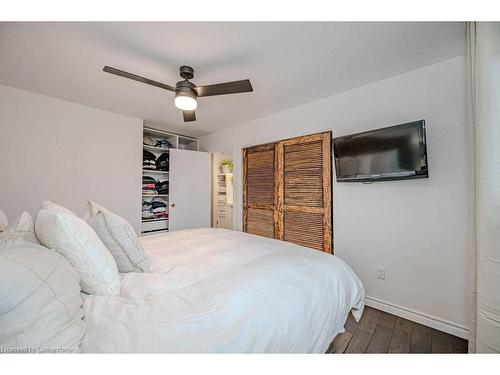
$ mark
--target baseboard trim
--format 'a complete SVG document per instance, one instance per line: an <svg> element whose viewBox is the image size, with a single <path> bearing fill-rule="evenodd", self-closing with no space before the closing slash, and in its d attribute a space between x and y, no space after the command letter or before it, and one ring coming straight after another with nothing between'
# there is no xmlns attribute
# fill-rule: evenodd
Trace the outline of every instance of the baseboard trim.
<svg viewBox="0 0 500 375"><path fill-rule="evenodd" d="M366 305L389 313L430 327L468 340L468 327L449 321L438 318L415 310L391 303L375 298L367 296L366 299Z"/></svg>

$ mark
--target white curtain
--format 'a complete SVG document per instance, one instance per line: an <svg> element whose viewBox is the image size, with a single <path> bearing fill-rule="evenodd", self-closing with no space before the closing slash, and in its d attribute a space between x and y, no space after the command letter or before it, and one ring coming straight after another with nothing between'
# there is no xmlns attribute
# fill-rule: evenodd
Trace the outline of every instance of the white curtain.
<svg viewBox="0 0 500 375"><path fill-rule="evenodd" d="M467 30L467 43L469 90L471 121L475 135L476 177L476 247L471 258L473 268L474 286L473 311L470 327L470 351L480 353L500 353L500 23L490 22L468 23Z"/></svg>

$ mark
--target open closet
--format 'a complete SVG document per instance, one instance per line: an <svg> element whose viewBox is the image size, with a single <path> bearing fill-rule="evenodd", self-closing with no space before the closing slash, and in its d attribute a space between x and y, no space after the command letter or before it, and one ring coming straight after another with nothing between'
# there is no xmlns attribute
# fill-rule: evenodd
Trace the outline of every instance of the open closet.
<svg viewBox="0 0 500 375"><path fill-rule="evenodd" d="M331 139L331 132L319 133L246 148L243 151L243 231L262 236L287 241L331 253L332 246Z"/></svg>
<svg viewBox="0 0 500 375"><path fill-rule="evenodd" d="M210 154L199 151L198 139L144 127L143 134L142 201L142 225L141 232L145 234L191 228L208 227L210 223Z"/></svg>

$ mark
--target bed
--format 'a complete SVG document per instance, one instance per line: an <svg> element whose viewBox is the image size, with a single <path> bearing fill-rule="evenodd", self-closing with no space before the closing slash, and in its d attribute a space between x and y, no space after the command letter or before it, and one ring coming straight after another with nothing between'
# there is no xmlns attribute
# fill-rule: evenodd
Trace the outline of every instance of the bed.
<svg viewBox="0 0 500 375"><path fill-rule="evenodd" d="M81 346L81 352L208 353L324 353L335 336L341 333L350 310L358 321L364 306L364 289L359 279L346 263L337 257L289 243L228 230L209 228L179 231L142 237L141 243L149 258L152 272L121 274L121 293L116 297L89 295L84 297L84 307L87 330Z"/></svg>

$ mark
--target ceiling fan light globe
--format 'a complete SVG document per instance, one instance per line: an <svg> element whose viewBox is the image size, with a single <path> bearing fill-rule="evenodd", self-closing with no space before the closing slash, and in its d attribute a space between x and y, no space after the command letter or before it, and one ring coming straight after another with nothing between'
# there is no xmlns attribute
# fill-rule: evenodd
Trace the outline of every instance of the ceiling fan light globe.
<svg viewBox="0 0 500 375"><path fill-rule="evenodd" d="M196 110L197 106L197 100L194 98L190 96L178 95L176 95L175 100L175 106L181 110L190 111Z"/></svg>

